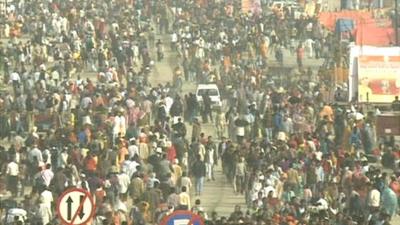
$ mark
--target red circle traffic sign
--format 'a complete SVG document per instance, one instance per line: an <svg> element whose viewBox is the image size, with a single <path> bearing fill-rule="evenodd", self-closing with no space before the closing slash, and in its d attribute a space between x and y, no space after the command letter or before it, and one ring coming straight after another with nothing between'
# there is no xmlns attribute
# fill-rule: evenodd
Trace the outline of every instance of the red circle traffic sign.
<svg viewBox="0 0 400 225"><path fill-rule="evenodd" d="M92 197L90 193L83 189L77 188L70 188L62 193L58 199L57 206L57 213L58 217L62 222L63 224L68 225L79 225L86 224L94 216L95 210L95 205Z"/></svg>
<svg viewBox="0 0 400 225"><path fill-rule="evenodd" d="M204 225L204 221L202 217L190 211L186 210L177 210L161 219L160 225L171 225L176 224L195 225Z"/></svg>

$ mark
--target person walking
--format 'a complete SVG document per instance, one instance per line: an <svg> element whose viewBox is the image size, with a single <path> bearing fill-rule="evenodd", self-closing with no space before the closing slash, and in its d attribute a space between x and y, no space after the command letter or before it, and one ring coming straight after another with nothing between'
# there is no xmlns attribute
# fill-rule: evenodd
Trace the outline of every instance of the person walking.
<svg viewBox="0 0 400 225"><path fill-rule="evenodd" d="M164 58L164 51L163 44L160 39L159 39L156 44L157 54L157 60L160 61Z"/></svg>
<svg viewBox="0 0 400 225"><path fill-rule="evenodd" d="M202 95L203 103L202 115L203 123L208 123L208 119L210 119L211 122L213 122L212 113L212 104L210 96L209 97L208 93Z"/></svg>
<svg viewBox="0 0 400 225"><path fill-rule="evenodd" d="M207 143L205 147L206 151L205 158L204 162L205 161L207 177L207 181L213 180L213 181L215 180L214 171L214 165L218 163L217 162L218 159L216 147L212 140L211 136L209 136L208 139Z"/></svg>
<svg viewBox="0 0 400 225"><path fill-rule="evenodd" d="M39 216L41 219L42 224L49 224L53 216L51 209L52 208L49 208L47 203L46 203L44 199L39 199L39 203L38 212Z"/></svg>
<svg viewBox="0 0 400 225"><path fill-rule="evenodd" d="M13 197L17 196L17 188L19 171L19 167L15 160L10 160L8 164L7 163L7 168L6 172L7 176L8 187L7 189L11 191Z"/></svg>
<svg viewBox="0 0 400 225"><path fill-rule="evenodd" d="M192 174L195 179L195 191L196 196L200 196L203 190L204 180L204 179L206 175L206 167L204 162L200 154L199 155L198 153L197 158L192 167Z"/></svg>
<svg viewBox="0 0 400 225"><path fill-rule="evenodd" d="M308 58L313 58L314 54L312 53L314 53L314 49L313 47L315 43L315 41L313 39L309 38L305 40L305 49L307 53Z"/></svg>
<svg viewBox="0 0 400 225"><path fill-rule="evenodd" d="M264 131L264 135L265 139L267 142L271 142L273 139L273 126L274 128L273 119L273 113L271 109L267 109L264 113L264 115L262 120Z"/></svg>
<svg viewBox="0 0 400 225"><path fill-rule="evenodd" d="M181 193L179 195L179 208L182 210L190 210L191 208L191 203L190 196L187 192L187 187L185 186L184 185L181 189Z"/></svg>
<svg viewBox="0 0 400 225"><path fill-rule="evenodd" d="M220 110L218 110L215 123L217 135L218 138L222 138L225 135L226 125L225 113Z"/></svg>
<svg viewBox="0 0 400 225"><path fill-rule="evenodd" d="M391 107L393 112L394 111L400 111L400 103L399 96L395 96L395 100L393 101Z"/></svg>
<svg viewBox="0 0 400 225"><path fill-rule="evenodd" d="M283 46L282 46L279 44L278 44L275 50L275 58L280 66L282 67L283 65Z"/></svg>
<svg viewBox="0 0 400 225"><path fill-rule="evenodd" d="M191 140L197 139L199 138L202 131L201 126L201 124L197 118L194 118L194 120L192 126L192 131Z"/></svg>
<svg viewBox="0 0 400 225"><path fill-rule="evenodd" d="M235 172L234 181L234 189L235 193L239 194L243 194L244 193L245 179L246 166L245 162L244 157L240 157L237 162L235 166L235 169L234 174Z"/></svg>
<svg viewBox="0 0 400 225"><path fill-rule="evenodd" d="M304 49L302 45L303 44L299 44L299 45L296 51L297 61L298 66L299 68L303 68L303 63L304 53Z"/></svg>

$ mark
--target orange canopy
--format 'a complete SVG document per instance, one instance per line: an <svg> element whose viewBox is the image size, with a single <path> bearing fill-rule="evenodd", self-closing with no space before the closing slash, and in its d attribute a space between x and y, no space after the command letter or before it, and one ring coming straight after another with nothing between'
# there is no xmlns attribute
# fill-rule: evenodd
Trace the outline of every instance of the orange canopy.
<svg viewBox="0 0 400 225"><path fill-rule="evenodd" d="M355 22L356 26L356 27L360 24L365 23L368 21L373 21L372 12L356 11L341 11L339 12L321 12L319 15L319 19L320 23L330 30L334 31L337 19L351 19Z"/></svg>
<svg viewBox="0 0 400 225"><path fill-rule="evenodd" d="M359 27L355 29L356 44L358 45L362 45L383 46L389 46L393 43L395 43L395 32L393 28L387 27L377 27L373 25L364 25Z"/></svg>
<svg viewBox="0 0 400 225"><path fill-rule="evenodd" d="M393 29L389 20L374 20L372 12L360 11L341 11L339 12L321 12L319 15L319 20L321 24L325 26L328 30L334 31L336 26L336 21L339 19L350 19L354 21L355 26L355 30L352 32L355 38L356 45L390 46L389 45L394 42L395 33Z"/></svg>

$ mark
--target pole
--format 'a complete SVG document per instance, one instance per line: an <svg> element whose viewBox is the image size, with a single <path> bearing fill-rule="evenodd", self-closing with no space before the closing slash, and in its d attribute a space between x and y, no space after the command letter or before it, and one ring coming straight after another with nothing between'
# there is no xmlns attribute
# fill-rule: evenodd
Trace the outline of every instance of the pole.
<svg viewBox="0 0 400 225"><path fill-rule="evenodd" d="M399 42L398 26L398 0L395 0L395 24L394 22L395 28L395 45L398 46Z"/></svg>

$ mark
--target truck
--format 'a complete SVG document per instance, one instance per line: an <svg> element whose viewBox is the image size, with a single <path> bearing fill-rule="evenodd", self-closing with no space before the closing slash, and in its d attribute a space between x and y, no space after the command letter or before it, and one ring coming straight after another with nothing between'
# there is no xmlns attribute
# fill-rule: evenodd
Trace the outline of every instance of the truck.
<svg viewBox="0 0 400 225"><path fill-rule="evenodd" d="M377 116L376 121L376 131L377 137L392 136L400 136L400 112L385 112Z"/></svg>

